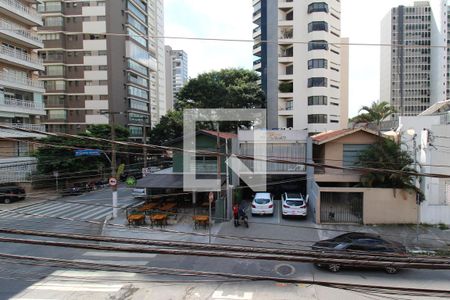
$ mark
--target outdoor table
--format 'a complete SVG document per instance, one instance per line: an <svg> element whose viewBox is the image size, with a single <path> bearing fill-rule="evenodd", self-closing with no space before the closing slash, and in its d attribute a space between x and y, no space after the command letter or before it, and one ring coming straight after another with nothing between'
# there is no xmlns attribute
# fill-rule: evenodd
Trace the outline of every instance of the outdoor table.
<svg viewBox="0 0 450 300"><path fill-rule="evenodd" d="M162 229L163 225L167 225L167 215L165 214L152 214L154 215L150 216L151 224L152 228L154 224L159 225Z"/></svg>
<svg viewBox="0 0 450 300"><path fill-rule="evenodd" d="M138 208L139 211L142 212L143 212L155 209L158 207L158 203L148 203L146 204L145 204Z"/></svg>
<svg viewBox="0 0 450 300"><path fill-rule="evenodd" d="M175 203L166 203L159 208L162 211L169 211L175 208L178 205Z"/></svg>
<svg viewBox="0 0 450 300"><path fill-rule="evenodd" d="M198 226L204 226L206 230L207 225L208 227L209 225L209 217L206 215L196 215L198 216L193 216L194 223L194 227L196 230Z"/></svg>
<svg viewBox="0 0 450 300"><path fill-rule="evenodd" d="M139 214L131 214L127 217L129 225L133 224L137 225L141 225L145 224L145 215Z"/></svg>

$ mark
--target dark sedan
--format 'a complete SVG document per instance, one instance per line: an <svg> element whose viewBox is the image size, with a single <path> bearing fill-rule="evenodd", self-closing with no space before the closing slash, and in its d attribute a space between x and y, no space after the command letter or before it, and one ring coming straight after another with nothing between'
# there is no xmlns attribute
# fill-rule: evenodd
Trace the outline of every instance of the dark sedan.
<svg viewBox="0 0 450 300"><path fill-rule="evenodd" d="M393 254L406 255L406 249L401 243L385 240L378 235L358 232L352 232L337 236L331 239L323 240L315 243L312 247L313 250L348 252L354 251L363 254L366 252ZM316 266L326 268L333 272L337 272L341 269L342 265L334 263L332 264L316 264ZM398 267L391 266L387 266L383 269L388 273L393 274L399 271Z"/></svg>

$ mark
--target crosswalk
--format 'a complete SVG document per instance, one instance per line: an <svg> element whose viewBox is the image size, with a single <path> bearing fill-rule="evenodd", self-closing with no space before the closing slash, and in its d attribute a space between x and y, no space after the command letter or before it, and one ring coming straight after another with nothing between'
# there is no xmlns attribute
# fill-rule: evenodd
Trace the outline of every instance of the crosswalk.
<svg viewBox="0 0 450 300"><path fill-rule="evenodd" d="M122 299L121 294L126 292L132 282L138 280L136 273L126 272L116 272L96 270L57 270L42 280L30 286L12 299L17 300L40 299L103 299ZM150 259L155 258L157 254L116 252L106 251L88 251L83 253L77 261L91 263L99 263L132 266L142 266L148 264Z"/></svg>
<svg viewBox="0 0 450 300"><path fill-rule="evenodd" d="M108 215L111 214L112 208L108 205L102 205L97 203L85 202L78 202L78 203L62 201L47 201L7 211L6 210L0 211L0 218L11 218L11 216L24 219L33 218L50 217L65 218L77 220L93 220L97 221L102 220ZM138 204L133 198L129 200L124 200L118 205L122 207L127 207Z"/></svg>

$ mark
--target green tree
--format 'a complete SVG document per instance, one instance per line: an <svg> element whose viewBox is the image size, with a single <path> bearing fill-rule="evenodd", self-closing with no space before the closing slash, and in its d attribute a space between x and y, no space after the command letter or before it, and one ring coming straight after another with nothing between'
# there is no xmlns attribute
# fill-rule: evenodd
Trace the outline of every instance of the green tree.
<svg viewBox="0 0 450 300"><path fill-rule="evenodd" d="M263 91L257 83L259 76L256 72L243 69L223 69L223 70L200 74L197 78L189 80L187 84L181 89L177 95L176 109L180 110L184 108L261 108L265 107L265 97Z"/></svg>
<svg viewBox="0 0 450 300"><path fill-rule="evenodd" d="M397 112L389 103L384 101L382 102L378 102L374 101L369 108L369 106L363 106L359 111L360 114L351 119L352 122L357 123L375 123L379 132L381 129L381 122L391 115Z"/></svg>
<svg viewBox="0 0 450 300"><path fill-rule="evenodd" d="M150 143L153 144L161 145L171 140L181 136L183 131L183 115L182 111L169 111L166 115L161 118L159 123L154 127L150 133Z"/></svg>
<svg viewBox="0 0 450 300"><path fill-rule="evenodd" d="M412 190L417 192L422 196L422 192L415 185L415 176L408 173L417 173L411 166L414 162L410 155L407 151L401 149L402 146L390 139L383 138L366 150L360 155L358 165L362 167L369 168L391 170L399 172L380 172L370 171L362 175L360 181L360 185L364 187L386 188L403 189Z"/></svg>
<svg viewBox="0 0 450 300"><path fill-rule="evenodd" d="M109 155L111 147L110 143L91 141L82 137L95 137L99 138L110 139L110 131L111 129L109 125L91 125L85 133L80 134L80 138L73 138L52 136L39 140L45 145L37 149L34 154L37 159L37 169L39 174L52 174L54 170L63 173L67 173L82 174L86 171L91 171L94 173L101 168L105 170L110 168L110 164L105 155L97 156L85 156L75 157L75 149L98 149L103 151ZM127 140L130 135L127 128L120 126L116 126L116 140ZM127 151L122 149L118 146L118 151ZM120 161L120 154L118 154L118 160Z"/></svg>
<svg viewBox="0 0 450 300"><path fill-rule="evenodd" d="M222 69L224 70L210 72L201 74L196 78L190 79L186 85L181 89L177 95L177 102L175 106L175 110L170 112L161 118L160 123L153 128L150 134L150 143L160 145L183 135L183 110L189 108L263 108L265 105L265 97L263 92L257 82L259 78L258 74L253 71L242 69ZM221 122L220 127L220 131L231 132L235 132L238 125L252 125L248 122ZM206 129L215 130L215 125L211 122L199 122L196 129Z"/></svg>

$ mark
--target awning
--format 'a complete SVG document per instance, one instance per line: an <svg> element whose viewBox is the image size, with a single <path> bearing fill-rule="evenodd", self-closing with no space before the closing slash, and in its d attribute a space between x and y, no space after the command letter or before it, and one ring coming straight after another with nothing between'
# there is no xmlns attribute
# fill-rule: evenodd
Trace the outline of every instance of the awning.
<svg viewBox="0 0 450 300"><path fill-rule="evenodd" d="M136 187L139 188L176 188L183 189L183 174L159 174L153 173L139 180L138 181ZM200 174L195 177L198 179L213 179L217 178L217 175L211 174ZM222 184L224 184L227 176L222 175Z"/></svg>

